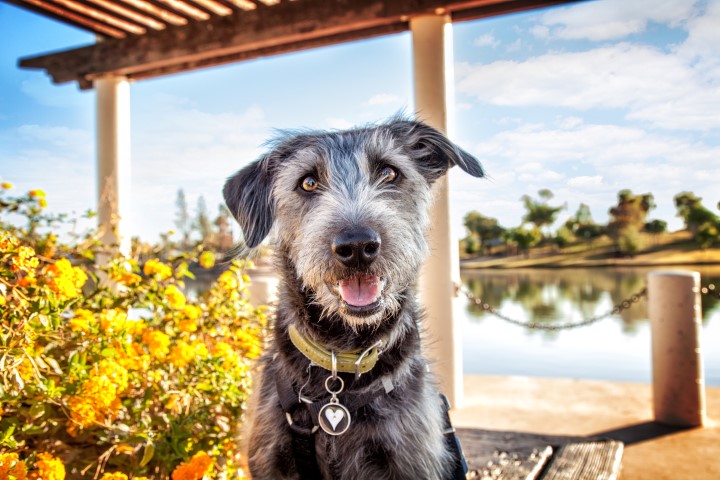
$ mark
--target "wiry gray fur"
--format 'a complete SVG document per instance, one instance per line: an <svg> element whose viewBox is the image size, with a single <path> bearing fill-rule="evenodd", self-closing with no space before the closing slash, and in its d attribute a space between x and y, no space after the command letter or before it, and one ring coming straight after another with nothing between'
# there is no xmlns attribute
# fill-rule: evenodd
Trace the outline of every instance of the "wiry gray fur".
<svg viewBox="0 0 720 480"><path fill-rule="evenodd" d="M324 479L444 479L453 465L443 434L443 413L433 378L428 374L420 346L419 324L423 314L415 299L417 275L428 248L424 236L430 224L427 211L432 199L431 184L455 165L476 177L484 175L478 161L424 123L395 117L384 124L340 132L297 132L283 136L272 142L269 152L230 178L224 188L226 203L241 225L248 247L255 247L272 232L278 272L281 278L278 304L273 324L273 341L261 361L249 418L248 455L250 472L254 479L296 479L297 475L290 444L290 431L278 399L276 380L279 375L291 380L297 389L304 384L303 395L324 403L329 400L322 383L330 373L316 366L308 371L309 361L289 342L288 327L293 323L303 334L336 351L370 347L378 340L383 340L383 352L375 368L355 382L352 375L341 374L345 382L344 396L360 395L376 388L382 376L390 376L394 389L355 413L349 432L336 437L316 432L316 454ZM333 240L349 228L370 228L380 236L379 256L369 265L347 266L332 251ZM340 281L360 271L381 279L382 290L376 308L369 312L353 312L345 306L336 289ZM309 194L300 188L302 179L312 173L321 187ZM396 182L383 182L378 173L387 165L399 172Z"/></svg>

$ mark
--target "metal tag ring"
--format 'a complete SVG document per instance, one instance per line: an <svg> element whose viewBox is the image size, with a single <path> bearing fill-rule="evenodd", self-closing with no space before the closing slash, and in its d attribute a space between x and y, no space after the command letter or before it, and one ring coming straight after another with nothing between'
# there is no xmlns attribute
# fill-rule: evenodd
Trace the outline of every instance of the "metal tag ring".
<svg viewBox="0 0 720 480"><path fill-rule="evenodd" d="M342 378L338 376L334 377L330 376L326 378L325 383L325 387L326 391L332 395L336 395L342 392L344 388L344 382ZM328 383L331 380L338 380L340 383L340 388L335 391L331 390Z"/></svg>

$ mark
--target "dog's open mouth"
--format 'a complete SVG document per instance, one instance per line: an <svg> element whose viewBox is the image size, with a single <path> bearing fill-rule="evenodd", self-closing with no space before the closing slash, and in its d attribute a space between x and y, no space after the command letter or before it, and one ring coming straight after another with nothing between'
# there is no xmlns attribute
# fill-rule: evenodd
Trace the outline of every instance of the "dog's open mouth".
<svg viewBox="0 0 720 480"><path fill-rule="evenodd" d="M366 274L357 274L346 278L340 281L338 285L338 292L343 303L343 306L353 313L369 313L377 309L381 303L381 296L384 283L381 278L374 275Z"/></svg>

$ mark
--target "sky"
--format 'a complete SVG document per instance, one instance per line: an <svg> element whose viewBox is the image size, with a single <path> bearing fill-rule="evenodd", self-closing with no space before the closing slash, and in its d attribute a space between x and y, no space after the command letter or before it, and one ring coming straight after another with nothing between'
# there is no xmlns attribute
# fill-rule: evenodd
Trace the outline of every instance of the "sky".
<svg viewBox="0 0 720 480"><path fill-rule="evenodd" d="M657 207L649 216L666 220L672 230L683 227L673 205L673 196L682 191L694 191L714 212L720 198L720 0L598 0L561 7L453 24L455 109L453 140L481 160L489 178L479 180L457 171L451 171L451 218L455 236L464 236L462 218L471 209L497 219L505 228L520 225L524 210L520 198L546 188L556 195L551 204L565 204L556 227L576 211L581 202L589 205L595 221L605 223L621 189L653 194ZM226 178L262 153L263 143L279 128L336 129L380 121L399 111L413 112L411 40L409 32L380 38L131 83L132 171L131 235L154 242L160 233L174 229L176 191L183 188L192 212L202 194L212 215L222 201L221 190ZM17 59L93 43L94 35L0 2L0 180L14 182L18 193L39 187L47 191L50 212L83 212L95 206L95 92L79 90L75 84L54 85L42 72L17 68Z"/></svg>

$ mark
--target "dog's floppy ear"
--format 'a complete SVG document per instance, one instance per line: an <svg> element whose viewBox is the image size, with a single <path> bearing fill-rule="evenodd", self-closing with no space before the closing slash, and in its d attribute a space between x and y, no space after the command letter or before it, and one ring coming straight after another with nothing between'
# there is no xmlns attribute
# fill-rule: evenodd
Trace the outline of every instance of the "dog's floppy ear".
<svg viewBox="0 0 720 480"><path fill-rule="evenodd" d="M248 165L227 180L223 189L225 202L230 211L240 225L242 229L246 246L252 248L257 247L268 234L272 226L274 218L274 210L271 193L272 189L272 175L270 155L266 155Z"/></svg>
<svg viewBox="0 0 720 480"><path fill-rule="evenodd" d="M419 121L397 119L391 121L388 125L392 133L407 145L411 154L418 163L418 168L429 182L432 183L446 173L449 168L457 165L464 171L475 177L484 177L484 171L478 160L452 142L441 132Z"/></svg>

